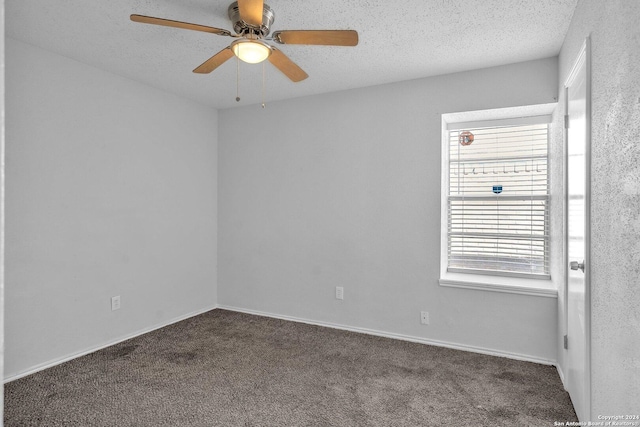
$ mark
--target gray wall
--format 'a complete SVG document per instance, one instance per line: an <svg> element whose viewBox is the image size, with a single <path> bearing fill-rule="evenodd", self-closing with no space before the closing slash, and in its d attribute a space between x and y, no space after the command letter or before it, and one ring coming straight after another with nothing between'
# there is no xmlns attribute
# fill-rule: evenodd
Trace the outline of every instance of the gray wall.
<svg viewBox="0 0 640 427"><path fill-rule="evenodd" d="M6 158L6 337L5 379L12 377L185 316L216 306L217 111L8 38L6 53ZM122 297L122 309L112 312L109 299L116 294Z"/></svg>
<svg viewBox="0 0 640 427"><path fill-rule="evenodd" d="M440 287L438 283L440 260L440 195L441 113L551 103L557 96L557 58L543 60L272 103L263 110L256 106L219 111L219 279L218 302L223 306L428 340L549 362L556 361L557 300L552 298ZM431 325L420 325L420 310L430 311ZM334 286L344 286L345 301L334 299Z"/></svg>
<svg viewBox="0 0 640 427"><path fill-rule="evenodd" d="M592 204L591 290L592 402L591 416L596 421L598 415L634 414L640 413L640 152L640 54L640 3L635 0L580 0L560 54L560 91L586 37L590 35L592 44ZM565 314L561 304L561 320ZM560 360L564 365L564 354Z"/></svg>
<svg viewBox="0 0 640 427"><path fill-rule="evenodd" d="M4 282L5 272L4 263L4 172L3 166L1 166L3 173L0 173L0 378L4 378ZM4 30L0 36L0 134L0 165L4 165L5 137L5 100L5 95L4 56L5 47ZM4 407L3 403L4 395L4 386L0 391L0 420L2 420ZM0 1L0 22L4 22L4 1Z"/></svg>

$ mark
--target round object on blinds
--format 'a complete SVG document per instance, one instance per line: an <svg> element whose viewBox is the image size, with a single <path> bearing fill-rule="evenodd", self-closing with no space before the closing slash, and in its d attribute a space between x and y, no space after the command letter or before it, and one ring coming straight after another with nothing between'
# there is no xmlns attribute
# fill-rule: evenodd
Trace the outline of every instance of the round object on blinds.
<svg viewBox="0 0 640 427"><path fill-rule="evenodd" d="M474 136L471 132L467 131L464 131L459 134L459 142L461 145L466 146L470 145L474 140Z"/></svg>

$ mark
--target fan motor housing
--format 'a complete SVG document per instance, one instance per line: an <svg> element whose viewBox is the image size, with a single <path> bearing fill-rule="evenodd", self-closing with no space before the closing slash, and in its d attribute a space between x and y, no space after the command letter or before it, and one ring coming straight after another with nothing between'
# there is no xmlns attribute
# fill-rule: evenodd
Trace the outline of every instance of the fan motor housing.
<svg viewBox="0 0 640 427"><path fill-rule="evenodd" d="M275 16L273 11L265 2L263 8L263 18L262 25L258 28L248 24L241 19L239 11L238 2L236 1L229 6L228 13L229 18L233 24L234 31L240 35L254 34L260 37L264 37L269 34L271 25L273 24Z"/></svg>

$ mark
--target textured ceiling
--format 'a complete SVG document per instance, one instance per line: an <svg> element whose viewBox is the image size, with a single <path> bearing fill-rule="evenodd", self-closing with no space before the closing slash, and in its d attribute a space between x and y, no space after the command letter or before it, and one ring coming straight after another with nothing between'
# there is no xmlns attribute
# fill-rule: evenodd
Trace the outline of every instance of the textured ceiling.
<svg viewBox="0 0 640 427"><path fill-rule="evenodd" d="M357 47L278 45L280 49L309 74L309 78L299 83L292 83L270 64L266 63L266 102L437 75L555 56L559 51L578 0L407 0L403 1L373 0L269 0L269 4L276 14L272 30L295 29L353 29L358 31L361 40ZM5 0L6 35L76 60L218 108L224 108L261 102L262 65L240 64L240 103L236 102L236 61L231 59L209 75L193 74L192 70L231 42L232 38L192 31L130 22L129 15L133 13L189 22L233 30L226 12L231 1L209 0Z"/></svg>

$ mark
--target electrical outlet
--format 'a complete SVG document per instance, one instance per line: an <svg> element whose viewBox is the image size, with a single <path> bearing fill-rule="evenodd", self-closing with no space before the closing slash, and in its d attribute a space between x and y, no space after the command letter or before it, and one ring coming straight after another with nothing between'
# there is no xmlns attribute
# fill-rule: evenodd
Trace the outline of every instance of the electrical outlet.
<svg viewBox="0 0 640 427"><path fill-rule="evenodd" d="M113 296L111 299L111 310L114 311L120 309L121 304L120 300L120 296L119 295L117 296Z"/></svg>
<svg viewBox="0 0 640 427"><path fill-rule="evenodd" d="M421 311L421 324L426 325L430 324L429 323L429 313L426 311Z"/></svg>
<svg viewBox="0 0 640 427"><path fill-rule="evenodd" d="M344 298L344 288L342 287L336 287L335 290L335 298L339 300L343 300Z"/></svg>

